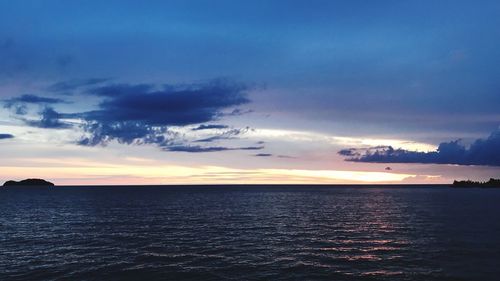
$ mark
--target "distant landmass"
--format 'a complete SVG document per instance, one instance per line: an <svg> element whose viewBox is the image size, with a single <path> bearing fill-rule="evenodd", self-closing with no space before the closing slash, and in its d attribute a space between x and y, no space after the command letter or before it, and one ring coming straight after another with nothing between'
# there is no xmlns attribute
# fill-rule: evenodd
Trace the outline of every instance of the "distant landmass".
<svg viewBox="0 0 500 281"><path fill-rule="evenodd" d="M486 182L474 181L469 180L461 181L454 181L452 186L455 187L493 187L500 188L500 179L498 179L490 178L490 180Z"/></svg>
<svg viewBox="0 0 500 281"><path fill-rule="evenodd" d="M16 181L10 180L5 182L3 185L4 186L54 186L54 184L52 182L46 181L42 179L24 179L26 180Z"/></svg>

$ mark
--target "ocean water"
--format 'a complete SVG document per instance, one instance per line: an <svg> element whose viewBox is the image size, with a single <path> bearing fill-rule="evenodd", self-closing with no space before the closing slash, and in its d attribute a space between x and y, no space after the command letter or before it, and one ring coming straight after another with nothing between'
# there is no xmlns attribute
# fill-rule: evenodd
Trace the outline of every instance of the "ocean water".
<svg viewBox="0 0 500 281"><path fill-rule="evenodd" d="M277 186L166 186L162 187L67 187L45 188L0 188L0 280L499 280L500 276L500 189L456 189L436 186L416 187Z"/></svg>

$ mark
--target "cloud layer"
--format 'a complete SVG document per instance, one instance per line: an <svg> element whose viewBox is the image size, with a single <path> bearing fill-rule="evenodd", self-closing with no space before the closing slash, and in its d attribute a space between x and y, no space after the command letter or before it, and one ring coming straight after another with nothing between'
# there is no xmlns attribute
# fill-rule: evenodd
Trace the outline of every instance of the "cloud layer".
<svg viewBox="0 0 500 281"><path fill-rule="evenodd" d="M395 149L390 146L381 146L362 149L357 149L353 148L340 150L338 154L345 156L347 161L362 162L385 163L412 163L435 164L477 165L494 166L500 166L500 130L496 130L486 139L479 139L474 142L467 148L461 144L459 140L449 142L441 143L436 151L430 152L422 152L399 149Z"/></svg>
<svg viewBox="0 0 500 281"><path fill-rule="evenodd" d="M199 152L206 152L232 150L258 150L263 146L245 146L239 147L215 145L202 146L201 143L214 143L237 138L248 131L248 127L240 129L221 124L214 124L210 122L218 121L223 117L243 114L249 110L242 110L237 107L249 103L247 92L252 89L245 84L223 79L218 79L203 83L178 85L134 84L111 84L108 79L93 78L58 82L44 89L53 96L24 95L4 100L4 107L11 109L17 118L29 126L50 129L81 128L84 134L81 139L75 141L78 145L88 146L105 145L112 141L124 144L154 144L166 151ZM61 94L69 93L98 100L97 108L91 111L64 113L55 108L58 104L69 104L66 100L59 98ZM197 126L187 131L195 135L194 140L170 129L193 125ZM66 97L72 99L77 97Z"/></svg>

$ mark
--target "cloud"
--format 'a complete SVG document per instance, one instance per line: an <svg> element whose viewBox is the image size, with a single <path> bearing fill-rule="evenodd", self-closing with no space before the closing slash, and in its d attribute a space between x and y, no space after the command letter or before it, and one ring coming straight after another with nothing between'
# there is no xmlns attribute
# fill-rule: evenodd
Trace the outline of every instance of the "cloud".
<svg viewBox="0 0 500 281"><path fill-rule="evenodd" d="M84 131L89 132L89 135L79 140L77 144L88 146L104 145L112 140L116 140L120 143L125 144L144 144L153 143L164 146L167 141L165 135L170 134L173 134L165 128L146 126L139 122L122 122L110 123L88 122L83 125Z"/></svg>
<svg viewBox="0 0 500 281"><path fill-rule="evenodd" d="M171 146L167 146L163 148L165 150L175 152L188 152L192 153L209 152L214 152L232 150L259 150L265 148L261 146L255 147L257 146L243 147L224 147L220 146L204 147L200 146L184 145L173 145Z"/></svg>
<svg viewBox="0 0 500 281"><path fill-rule="evenodd" d="M343 149L339 151L338 152L339 155L344 156L354 157L355 156L359 156L361 155L359 151L358 153L358 149L354 148L350 148L346 149Z"/></svg>
<svg viewBox="0 0 500 281"><path fill-rule="evenodd" d="M20 118L24 123L30 126L42 128L58 129L69 128L73 125L61 121L60 119L64 118L64 114L59 113L49 105L58 104L67 102L61 99L28 94L27 94L5 100L4 101L4 107L7 108L12 109L15 114L22 116L28 114L28 105L33 104L43 108L38 112L39 120L33 120L25 118Z"/></svg>
<svg viewBox="0 0 500 281"><path fill-rule="evenodd" d="M257 153L259 154L255 154L252 156L259 157L273 157L280 158L291 159L296 158L296 157L285 155L276 155L269 153Z"/></svg>
<svg viewBox="0 0 500 281"><path fill-rule="evenodd" d="M219 120L223 116L226 109L234 110L234 107L248 103L247 92L250 88L246 85L225 80L214 80L207 83L177 86L173 85L163 85L159 87L152 84L139 84L135 85L125 84L105 85L89 89L86 93L103 98L97 110L66 115L69 117L82 119L84 123L82 127L86 134L77 144L89 146L104 145L113 140L126 144L155 144L165 150L169 151L202 152L243 149L245 148L230 148L222 146L213 146L207 147L186 144L186 140L180 141L179 136L169 131L169 127L191 125ZM210 142L231 139L245 132L248 128L242 129L230 129L221 134L194 141L197 142ZM205 125L197 126L194 130L216 129L229 128L224 125Z"/></svg>
<svg viewBox="0 0 500 281"><path fill-rule="evenodd" d="M18 105L7 107L9 106L4 106L7 108L12 108L13 106L14 113L17 115L26 115L28 113L28 109L26 105L24 104L18 104Z"/></svg>
<svg viewBox="0 0 500 281"><path fill-rule="evenodd" d="M395 149L391 146L383 146L361 149L352 148L340 150L338 154L348 157L346 161L362 162L385 163L411 163L434 164L478 165L493 166L500 166L500 130L496 130L486 139L478 139L467 148L461 144L459 140L441 143L436 151L426 152L413 151L402 149Z"/></svg>
<svg viewBox="0 0 500 281"><path fill-rule="evenodd" d="M248 131L249 127L239 129L217 124L201 124L216 121L231 114L244 114L236 107L248 103L247 93L251 88L244 84L221 79L210 81L206 83L175 85L135 84L103 84L107 79L92 79L61 82L51 85L48 89L54 92L63 91L68 91L81 88L78 94L91 95L100 98L100 102L95 110L83 112L63 113L59 112L49 105L66 102L58 98L41 97L34 95L23 95L6 101L6 107L13 108L16 115L28 115L27 104L37 104L44 107L37 113L39 119L20 118L25 124L35 127L53 129L61 129L73 127L77 124L83 131L83 135L80 139L75 141L76 144L86 146L106 145L113 140L123 144L138 145L153 144L166 151L205 152L232 150L244 150L261 149L262 146L237 147L196 145L193 143L208 143L225 140L234 139ZM203 139L194 140L189 135L189 131L183 133L170 129L191 125L199 125L190 131L199 131L213 129L217 129L216 135L205 135ZM63 120L76 120L71 123Z"/></svg>
<svg viewBox="0 0 500 281"><path fill-rule="evenodd" d="M25 123L31 126L35 127L53 129L61 129L70 128L71 124L62 121L59 119L63 118L63 114L59 113L50 107L45 107L40 113L40 120L34 120L22 119Z"/></svg>
<svg viewBox="0 0 500 281"><path fill-rule="evenodd" d="M9 139L14 138L14 135L5 133L0 133L0 139Z"/></svg>
<svg viewBox="0 0 500 281"><path fill-rule="evenodd" d="M18 97L13 98L5 100L4 99L5 106L6 108L10 108L15 105L22 104L30 103L31 104L50 104L65 103L65 101L61 99L57 98L44 97L30 94L26 94Z"/></svg>
<svg viewBox="0 0 500 281"><path fill-rule="evenodd" d="M203 85L187 86L181 88L170 86L164 86L158 90L154 85L143 84L137 85L120 84L104 86L89 91L89 93L106 98L99 105L100 109L80 114L84 119L103 123L114 122L140 122L149 126L182 126L207 122L218 119L223 109L240 105L250 102L246 97L247 86L241 84L228 82L224 80L217 80Z"/></svg>
<svg viewBox="0 0 500 281"><path fill-rule="evenodd" d="M79 79L64 81L56 83L53 84L46 88L47 91L58 93L70 93L70 92L84 87L93 86L109 81L111 79L105 78L91 78L89 79Z"/></svg>
<svg viewBox="0 0 500 281"><path fill-rule="evenodd" d="M236 128L225 131L223 133L213 136L207 138L201 139L196 140L195 142L212 142L222 140L235 139L239 135L243 134L251 130L250 127L246 127L241 129L236 129Z"/></svg>
<svg viewBox="0 0 500 281"><path fill-rule="evenodd" d="M202 124L197 127L192 129L194 131L204 130L215 129L225 129L229 127L230 126L225 125L213 124Z"/></svg>

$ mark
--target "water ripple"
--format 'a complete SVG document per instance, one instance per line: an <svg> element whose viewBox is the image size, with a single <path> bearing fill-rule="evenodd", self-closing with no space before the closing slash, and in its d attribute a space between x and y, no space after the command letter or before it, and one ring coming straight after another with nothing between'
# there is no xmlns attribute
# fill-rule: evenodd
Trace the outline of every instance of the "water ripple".
<svg viewBox="0 0 500 281"><path fill-rule="evenodd" d="M500 273L497 264L500 257L500 190L461 190L441 188L345 188L320 187L125 187L34 189L0 189L0 280L494 280Z"/></svg>

